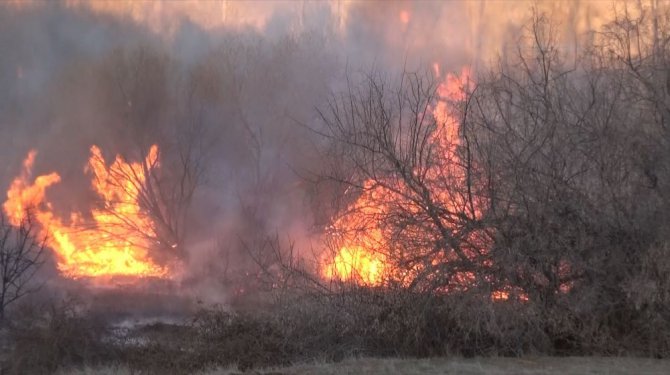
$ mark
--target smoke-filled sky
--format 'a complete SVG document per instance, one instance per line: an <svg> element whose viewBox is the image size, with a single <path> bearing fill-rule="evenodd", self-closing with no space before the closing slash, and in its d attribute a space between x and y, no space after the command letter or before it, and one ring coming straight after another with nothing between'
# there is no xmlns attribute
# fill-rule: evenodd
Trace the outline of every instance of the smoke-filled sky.
<svg viewBox="0 0 670 375"><path fill-rule="evenodd" d="M375 69L392 74L439 65L442 71L458 71L465 66L478 70L506 54L536 7L557 20L559 38L566 48L573 48L609 18L618 3L573 0L536 2L510 1L219 1L92 1L34 2L18 0L0 3L0 191L6 191L29 150L37 150L35 174L58 171L63 181L48 191L58 212L85 211L91 199L90 177L83 172L91 144L100 145L109 160L119 152L130 159L140 157L132 151L138 142L158 143L169 152L171 141L190 109L184 103L198 107L198 122L206 134L207 176L194 201L188 251L191 268L202 269L213 252L237 246L237 241L252 233L276 233L289 236L305 249L314 247L313 234L318 232L314 192L301 176L319 166L319 144L324 141L304 128L318 123L317 108L322 107L330 94L341 88L345 72ZM129 108L147 108L132 118Z"/></svg>

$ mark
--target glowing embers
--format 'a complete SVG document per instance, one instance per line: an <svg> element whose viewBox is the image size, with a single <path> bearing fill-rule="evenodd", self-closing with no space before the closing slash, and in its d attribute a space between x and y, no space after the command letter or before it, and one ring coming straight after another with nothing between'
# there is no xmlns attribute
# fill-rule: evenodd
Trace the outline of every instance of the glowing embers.
<svg viewBox="0 0 670 375"><path fill-rule="evenodd" d="M92 176L92 187L101 200L100 205L85 216L77 212L71 213L68 221L64 221L55 214L45 195L47 188L60 182L60 176L56 172L36 177L31 182L31 171L36 153L31 151L25 161L22 172L11 184L3 208L12 225L18 225L25 219L35 220L41 235L48 237L48 245L55 253L58 269L65 275L72 278L87 277L113 276L166 277L170 274L168 269L155 263L149 255L151 234L155 232L153 222L140 205L141 194L145 193L147 175L158 168L158 147L153 145L143 162L128 163L118 155L110 166L106 165L99 147L91 146L91 154L86 169Z"/></svg>

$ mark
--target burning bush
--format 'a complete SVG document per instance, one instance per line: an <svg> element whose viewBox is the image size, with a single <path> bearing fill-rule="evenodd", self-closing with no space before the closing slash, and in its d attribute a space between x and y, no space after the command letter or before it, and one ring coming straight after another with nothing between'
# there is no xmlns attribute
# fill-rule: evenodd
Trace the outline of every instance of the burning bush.
<svg viewBox="0 0 670 375"><path fill-rule="evenodd" d="M668 355L668 342L652 332L667 330L668 303L640 305L637 298L649 299L648 289L654 290L654 301L666 300L666 270L649 271L646 259L657 256L668 241L665 186L669 183L667 149L667 73L668 65L660 31L668 26L668 16L643 12L636 18L627 12L606 27L583 56L570 60L556 44L555 30L544 15L537 13L519 42L516 56L509 56L490 71L470 80L467 71L440 81L438 66L432 74L403 73L396 82L376 73L350 81L345 93L334 98L321 114L335 162L326 177L341 185L345 201L331 227L334 245L322 273L327 278L346 283L404 288L442 298L476 294L478 300L510 301L529 314L517 335L532 335L529 347L554 352L580 351L612 354L620 350L653 355ZM502 348L511 346L479 326L474 337ZM631 283L639 284L645 278L648 287L630 288ZM652 350L645 346L641 342L654 342ZM602 333L597 322L608 327Z"/></svg>
<svg viewBox="0 0 670 375"><path fill-rule="evenodd" d="M141 206L143 194L147 194L147 174L158 166L158 150L154 145L143 163L127 163L119 156L111 166L107 167L99 148L93 145L87 169L93 174L93 188L103 199L102 208L92 211L93 224L88 224L81 213L72 213L68 225L58 218L45 198L46 188L60 181L60 176L56 173L36 177L33 183L29 179L36 152L31 152L25 161L22 175L14 180L7 194L8 198L3 207L10 219L10 223L15 226L28 219L26 215L32 215L43 235L50 235L49 246L55 250L59 270L68 277L120 276L166 276L168 270L155 264L146 252L152 247L152 238L156 241L156 229L152 219Z"/></svg>

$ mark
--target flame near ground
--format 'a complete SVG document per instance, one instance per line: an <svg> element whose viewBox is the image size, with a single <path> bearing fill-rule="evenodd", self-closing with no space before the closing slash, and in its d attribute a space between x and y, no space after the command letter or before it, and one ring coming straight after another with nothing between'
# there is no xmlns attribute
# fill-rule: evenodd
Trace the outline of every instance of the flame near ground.
<svg viewBox="0 0 670 375"><path fill-rule="evenodd" d="M362 194L347 211L351 213L340 218L333 225L334 232L342 236L342 245L334 255L326 253L321 270L323 278L373 286L383 285L387 277L398 279L406 270L393 270L386 258L386 249L388 245L380 228L374 223L370 223L371 218L384 214L387 210L383 203L385 199L394 199L397 194L369 180L365 182ZM441 77L439 64L435 63L433 67L435 77L441 80L436 90L437 99L431 113L437 125L432 141L436 143L443 154L437 167L441 170L430 172L436 175L446 173L456 183L463 183L465 176L455 167L461 163L457 151L460 141L458 121L450 109L449 102L456 102L464 100L470 81L470 71L466 66L459 75L449 73ZM456 202L446 191L438 197L444 204L458 206L465 202ZM461 275L464 282L469 279L468 275ZM481 215L477 207L475 215Z"/></svg>
<svg viewBox="0 0 670 375"><path fill-rule="evenodd" d="M110 276L169 277L169 269L154 262L149 254L151 243L142 233L150 233L154 230L152 221L141 209L138 198L148 173L158 167L158 147L153 145L143 162L128 162L118 155L111 165L107 165L98 146L91 146L91 154L85 170L92 175L92 188L101 200L101 204L87 215L73 211L67 220L61 219L54 211L52 205L46 198L46 192L49 187L61 182L61 177L55 172L32 179L31 174L36 152L31 150L23 165L23 171L11 184L3 207L11 225L18 226L29 220L37 225L40 236L46 238L48 246L53 249L59 271L70 278Z"/></svg>
<svg viewBox="0 0 670 375"><path fill-rule="evenodd" d="M154 145L142 162L128 162L118 155L112 165L107 165L98 146L92 146L89 160L85 170L92 175L92 187L101 200L99 207L91 210L88 216L74 211L66 222L54 212L51 204L46 198L46 192L49 187L61 182L61 177L56 172L32 178L31 174L36 152L31 151L24 162L23 171L11 184L3 207L12 225L18 226L30 217L36 221L42 236L46 237L57 258L58 269L70 278L112 276L168 277L171 270L154 262L150 256L151 243L143 233L150 233L154 230L151 218L145 214L139 202L140 191L145 188L147 174L158 168L158 148ZM321 276L328 280L350 281L363 285L377 286L383 284L386 276L394 272L386 261L384 252L385 240L381 230L374 227L364 233L345 236L337 253L322 260ZM464 178L449 167L459 162L456 150L459 143L458 121L449 113L448 102L463 100L470 77L468 68L464 68L460 76L447 74L436 89L438 99L431 114L439 126L433 137L445 153L443 166L455 179ZM342 233L354 233L364 220L386 210L376 197L382 194L393 197L392 193L366 183L368 187L354 204L356 214L343 217L332 224L336 231ZM434 68L435 77L441 78L438 64Z"/></svg>

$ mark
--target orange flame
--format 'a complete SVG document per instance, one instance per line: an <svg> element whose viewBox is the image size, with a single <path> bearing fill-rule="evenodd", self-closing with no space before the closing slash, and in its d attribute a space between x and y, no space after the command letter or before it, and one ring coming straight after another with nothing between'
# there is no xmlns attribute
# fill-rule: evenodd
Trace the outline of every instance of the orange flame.
<svg viewBox="0 0 670 375"><path fill-rule="evenodd" d="M145 188L146 172L158 166L158 146L152 146L144 162L128 163L118 156L110 166L106 165L99 147L92 146L87 168L93 175L92 186L103 202L100 208L92 210L88 221L81 213L73 212L67 224L54 214L51 204L46 200L45 193L48 187L60 182L60 177L56 172L39 176L31 183L30 178L36 152L31 150L24 162L22 173L12 183L7 193L7 201L2 205L10 223L16 226L26 219L28 215L37 222L41 236L48 237L48 244L55 252L58 269L65 275L72 278L106 276L140 276L167 277L169 269L154 263L148 253L151 245L145 234L153 232L153 223L140 207L138 200L141 190Z"/></svg>
<svg viewBox="0 0 670 375"><path fill-rule="evenodd" d="M360 284L369 285L380 285L383 281L383 274L385 266L384 261L384 257L380 254L373 253L360 246L354 246L350 247L344 246L338 252L335 256L333 262L327 265L322 273L328 277L341 279L345 281L354 281Z"/></svg>
<svg viewBox="0 0 670 375"><path fill-rule="evenodd" d="M333 228L340 237L338 243L342 245L337 252L324 259L324 266L321 271L322 276L331 280L350 281L358 284L374 286L382 284L387 271L386 260L381 250L385 244L383 236L380 229L370 225L369 221L384 212L384 207L378 204L379 196L379 190L374 187L371 181L367 181L364 188L364 192L350 208L350 212L356 212L351 215L346 215L335 222Z"/></svg>
<svg viewBox="0 0 670 375"><path fill-rule="evenodd" d="M364 285L383 285L385 275L401 279L413 270L392 270L386 260L385 252L388 246L381 230L377 225L376 218L388 211L385 202L393 202L398 197L396 193L375 184L371 179L365 182L362 194L349 208L348 213L333 224L336 233L341 234L340 242L343 244L335 254L326 254L321 271L322 277L333 280L351 281ZM464 177L457 167L460 161L456 152L460 142L458 121L449 110L449 102L463 100L465 96L465 90L470 83L470 69L464 68L460 76L448 74L436 89L438 100L432 112L438 128L433 137L433 142L437 143L445 154L439 160L439 170L429 171L436 178L446 174L458 181L464 181ZM452 209L464 204L445 192L437 192L437 198L446 204L453 205ZM440 69L436 62L433 67L435 75L439 75ZM460 279L467 280L472 278L459 274Z"/></svg>
<svg viewBox="0 0 670 375"><path fill-rule="evenodd" d="M333 224L335 234L340 234L341 245L334 256L324 258L321 276L327 279L353 282L361 285L374 286L383 285L386 280L392 280L408 286L408 280L425 270L425 265L416 266L412 269L393 269L393 265L387 261L387 252L390 244L383 233L378 220L388 212L391 205L403 204L403 199L396 191L375 184L374 180L367 180L364 185L362 193L348 209L346 214ZM458 149L461 144L460 122L453 110L452 103L465 100L467 91L471 85L469 68L464 68L459 75L447 74L436 90L437 101L432 109L432 115L437 127L431 139L440 151L434 167L426 170L426 180L438 182L446 177L449 185L463 186L467 177L463 169ZM473 230L467 234L464 242L468 244L461 251L472 261L476 261L479 249L487 250L491 248L491 241L485 230ZM459 194L454 194L446 188L432 191L433 196L451 212L462 212L468 205L467 197ZM457 271L453 276L451 285L438 290L445 292L469 289L477 280L475 273L468 271ZM518 288L503 287L490 293L491 300L496 301L514 300L524 302L528 301L528 295ZM471 219L482 218L484 202L475 200L466 210ZM452 254L446 255L441 253L432 255L431 261L432 267L452 260ZM402 182L386 181L388 185L398 189L406 188ZM411 213L420 211L418 207L408 204L405 208ZM479 263L481 267L490 267L492 261L485 259ZM437 63L433 65L433 72L439 78L440 67ZM436 183L435 186L444 186L444 183ZM419 237L426 233L417 233Z"/></svg>

